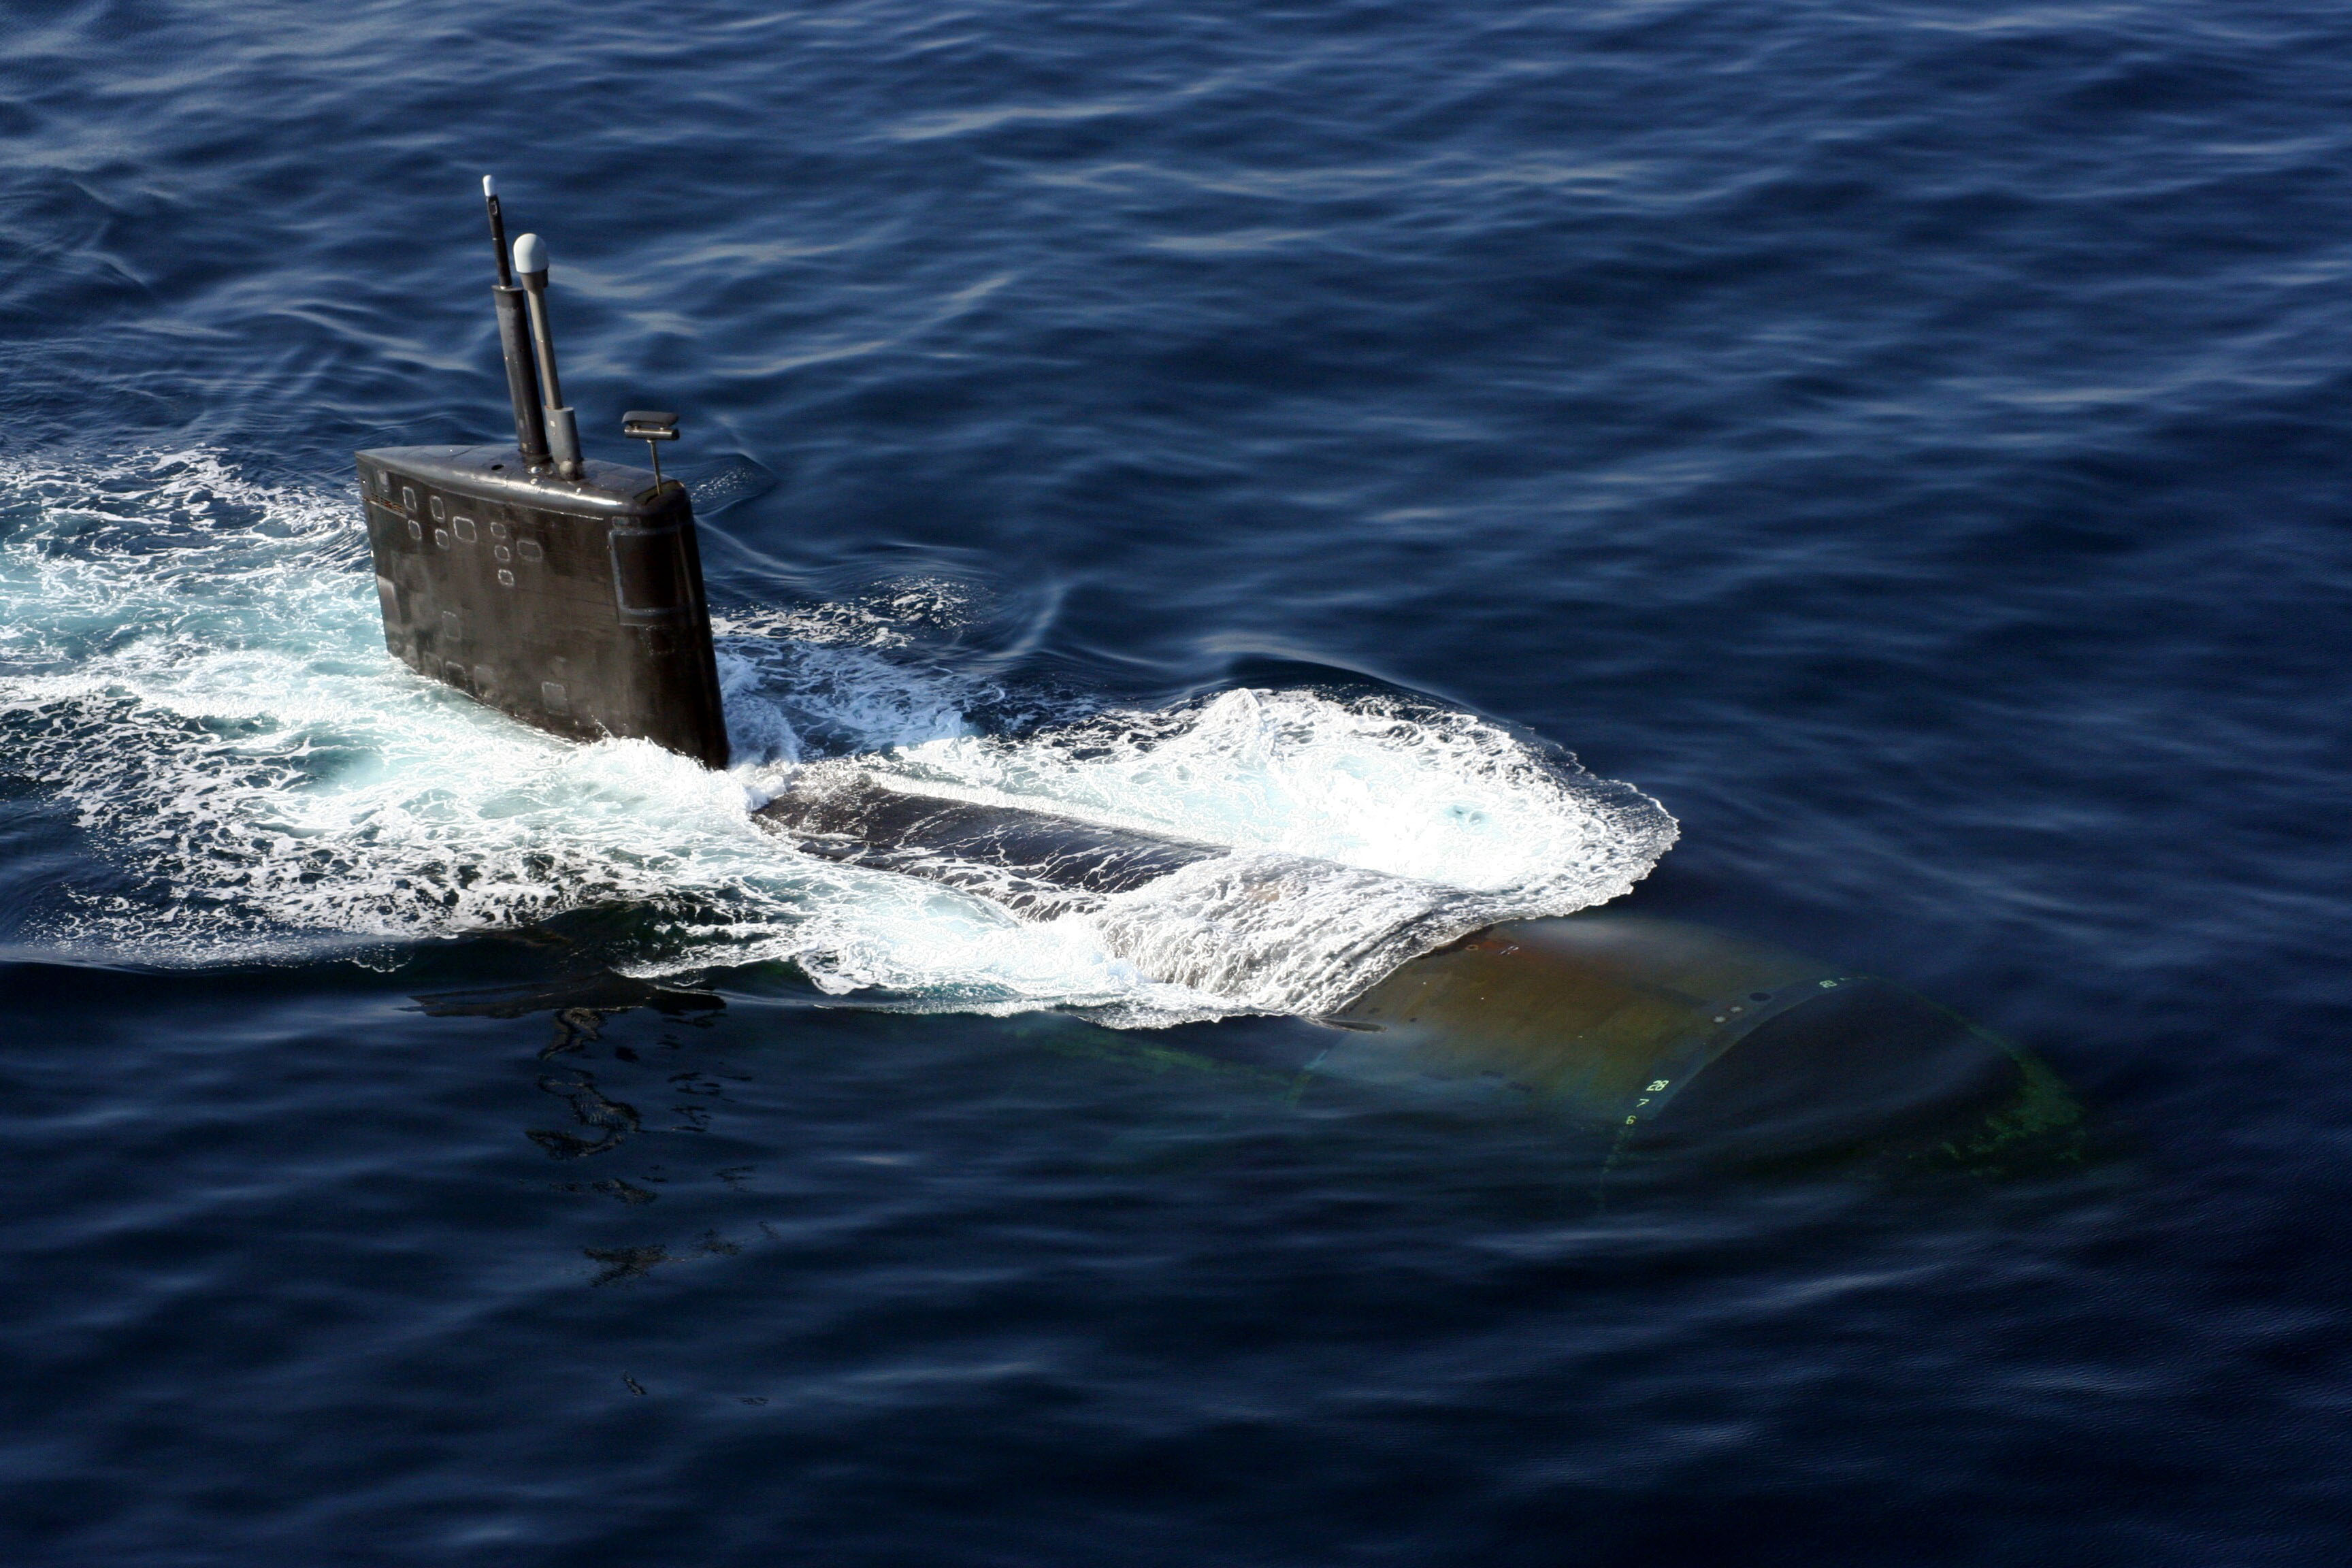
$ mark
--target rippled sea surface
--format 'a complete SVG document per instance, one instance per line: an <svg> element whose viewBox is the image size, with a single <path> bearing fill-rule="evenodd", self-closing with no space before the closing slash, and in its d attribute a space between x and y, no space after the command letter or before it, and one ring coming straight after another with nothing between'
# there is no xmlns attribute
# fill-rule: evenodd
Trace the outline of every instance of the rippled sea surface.
<svg viewBox="0 0 2352 1568"><path fill-rule="evenodd" d="M45 1563L2324 1563L2352 1540L2352 1122L2345 658L2352 647L2352 14L2315 3L1018 4L59 4L0 10L0 1555ZM1610 900L1896 977L2030 1045L2087 1108L2085 1152L2049 1169L1897 1181L1838 1168L1598 1186L1541 1115L1265 1070L1314 1033L1283 1002L1151 984L1069 922L1039 927L944 889L796 858L747 826L743 806L801 760L850 754L1039 792L1181 832L1454 883L1526 912ZM632 742L561 743L411 678L383 653L350 469L355 448L497 437L505 426L478 177L551 245L564 383L597 456L625 460L621 409L680 409L740 763L719 775ZM1671 811L1680 839L1596 844L1566 752Z"/></svg>

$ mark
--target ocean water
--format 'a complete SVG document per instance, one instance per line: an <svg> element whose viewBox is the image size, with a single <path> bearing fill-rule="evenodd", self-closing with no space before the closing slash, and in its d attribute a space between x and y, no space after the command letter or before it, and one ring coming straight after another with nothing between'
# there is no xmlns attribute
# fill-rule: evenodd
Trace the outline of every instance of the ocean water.
<svg viewBox="0 0 2352 1568"><path fill-rule="evenodd" d="M59 4L0 10L0 1556L13 1563L2337 1563L2352 1538L2352 975L2347 665L2352 639L2352 15L2313 4L937 5ZM851 755L952 789L1380 873L1487 919L1605 906L1693 921L1899 979L2030 1046L2086 1109L2077 1158L2010 1173L1686 1173L1606 1188L1539 1111L1296 1075L1362 913L1338 891L1212 984L1153 981L1085 917L1036 924L948 889L792 855L745 816L803 763ZM550 245L563 377L595 455L625 460L624 407L681 410L738 763L719 774L635 742L558 742L411 677L383 652L350 468L358 447L496 437L505 426L478 176Z"/></svg>

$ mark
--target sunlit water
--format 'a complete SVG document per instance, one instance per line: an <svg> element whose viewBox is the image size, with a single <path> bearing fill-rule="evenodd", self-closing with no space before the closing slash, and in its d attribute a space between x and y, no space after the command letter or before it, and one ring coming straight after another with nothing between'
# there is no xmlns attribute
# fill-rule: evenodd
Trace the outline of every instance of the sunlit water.
<svg viewBox="0 0 2352 1568"><path fill-rule="evenodd" d="M1423 8L459 6L18 7L0 67L0 1171L14 1196L0 1294L0 1542L10 1563L2336 1563L2347 1532L2347 986L2346 456L2352 448L2352 25L2325 6ZM1601 904L1696 921L1908 982L2027 1043L2074 1088L2095 1130L2075 1161L2002 1176L1597 1174L1538 1110L1318 1075L1318 1028L1383 942ZM601 457L630 405L681 409L738 761L718 774L637 742L560 742L418 679L385 655L350 479L352 450L499 432L480 172L551 245L564 383ZM849 756L917 786L1202 840L1317 872L1253 925L1171 884L1039 922L943 887L800 857L748 816L804 763Z"/></svg>

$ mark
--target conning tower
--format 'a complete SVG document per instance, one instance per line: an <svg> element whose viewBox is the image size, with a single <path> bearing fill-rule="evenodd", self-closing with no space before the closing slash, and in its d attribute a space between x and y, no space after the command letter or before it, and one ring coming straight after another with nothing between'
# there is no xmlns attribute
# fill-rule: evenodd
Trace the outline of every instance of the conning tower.
<svg viewBox="0 0 2352 1568"><path fill-rule="evenodd" d="M356 455L388 647L412 668L538 727L572 738L640 737L719 768L730 756L690 500L684 486L657 473L583 457L574 410L562 402L547 300L548 249L536 235L523 234L509 249L494 181L483 181L497 268L493 295L514 417L515 444L377 448ZM622 434L649 442L677 438L675 414L630 410Z"/></svg>

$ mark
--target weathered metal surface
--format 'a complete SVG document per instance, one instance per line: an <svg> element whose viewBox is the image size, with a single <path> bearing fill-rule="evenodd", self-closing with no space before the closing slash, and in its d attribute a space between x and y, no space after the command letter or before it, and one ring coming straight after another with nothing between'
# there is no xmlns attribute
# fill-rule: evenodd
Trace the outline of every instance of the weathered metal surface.
<svg viewBox="0 0 2352 1568"><path fill-rule="evenodd" d="M425 447L363 451L357 458L388 647L412 668L538 727L577 739L642 737L718 768L728 762L728 747L691 503L676 481L656 488L646 470L592 461L577 481L529 472L512 447Z"/></svg>

